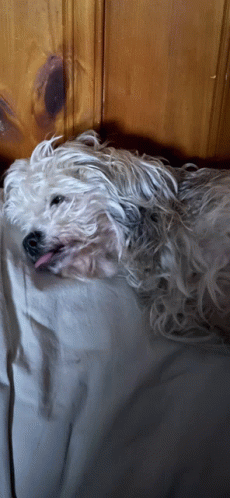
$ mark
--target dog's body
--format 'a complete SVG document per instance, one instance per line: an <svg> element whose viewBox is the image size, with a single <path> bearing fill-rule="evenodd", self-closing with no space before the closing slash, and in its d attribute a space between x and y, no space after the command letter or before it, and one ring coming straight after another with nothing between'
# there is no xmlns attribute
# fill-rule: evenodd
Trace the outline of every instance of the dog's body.
<svg viewBox="0 0 230 498"><path fill-rule="evenodd" d="M81 279L109 277L117 272L119 267L124 267L129 282L148 298L153 331L174 337L191 335L192 331L200 328L210 334L213 310L226 309L230 273L229 269L230 253L230 172L205 169L190 171L186 168L174 169L164 164L161 160L117 150L101 145L95 132L81 134L76 140L53 149L52 140L42 142L34 151L30 160L18 160L11 166L5 180L5 210L10 220L20 226L26 234L23 244L27 254L37 268L47 268L56 273Z"/></svg>

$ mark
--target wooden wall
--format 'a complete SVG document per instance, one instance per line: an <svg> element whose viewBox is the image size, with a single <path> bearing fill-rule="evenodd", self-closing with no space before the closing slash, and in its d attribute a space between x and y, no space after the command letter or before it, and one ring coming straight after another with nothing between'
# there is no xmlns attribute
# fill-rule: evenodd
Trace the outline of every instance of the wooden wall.
<svg viewBox="0 0 230 498"><path fill-rule="evenodd" d="M229 2L224 0L211 0L207 1L193 0L125 0L107 0L105 16L104 108L103 118L105 122L117 123L125 133L147 137L164 147L175 149L180 155L204 157L216 154L218 129L221 109L221 100L216 97L223 94L223 80L226 86L225 69L229 43L227 39L229 31ZM226 140L226 152L230 154L230 147ZM221 153L220 145L217 153Z"/></svg>
<svg viewBox="0 0 230 498"><path fill-rule="evenodd" d="M28 156L39 141L55 134L71 137L80 131L92 127L103 130L104 135L112 137L117 144L137 148L143 143L147 147L173 151L179 156L205 158L209 157L226 158L230 156L230 130L229 48L230 0L36 0L0 0L0 155L11 162L15 157Z"/></svg>

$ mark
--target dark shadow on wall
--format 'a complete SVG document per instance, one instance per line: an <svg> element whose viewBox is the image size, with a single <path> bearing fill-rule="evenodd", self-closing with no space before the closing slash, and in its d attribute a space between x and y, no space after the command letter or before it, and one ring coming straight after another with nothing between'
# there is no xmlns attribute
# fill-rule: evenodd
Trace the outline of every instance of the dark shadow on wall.
<svg viewBox="0 0 230 498"><path fill-rule="evenodd" d="M175 167L179 167L186 163L191 162L195 164L199 167L208 167L222 169L230 169L230 157L222 159L210 158L205 159L198 157L189 157L184 154L184 152L173 147L166 147L147 137L139 135L125 133L116 123L108 122L103 125L100 130L102 141L107 140L112 147L119 148L123 148L132 151L138 151L141 155L145 153L151 156L160 156L168 160L171 165Z"/></svg>
<svg viewBox="0 0 230 498"><path fill-rule="evenodd" d="M145 153L151 156L159 156L167 159L172 166L179 167L188 162L191 162L195 164L199 167L208 167L222 169L230 169L230 157L222 159L220 158L211 158L205 159L198 157L189 157L184 154L184 152L173 147L167 147L145 136L125 133L120 126L113 122L108 122L101 127L99 131L102 141L108 141L110 145L116 148L123 148L132 151L138 151L141 155ZM4 174L13 161L5 156L0 155L0 187L3 187Z"/></svg>
<svg viewBox="0 0 230 498"><path fill-rule="evenodd" d="M4 174L9 167L12 163L13 161L8 158L4 157L5 156L0 155L0 188L4 187L3 186Z"/></svg>

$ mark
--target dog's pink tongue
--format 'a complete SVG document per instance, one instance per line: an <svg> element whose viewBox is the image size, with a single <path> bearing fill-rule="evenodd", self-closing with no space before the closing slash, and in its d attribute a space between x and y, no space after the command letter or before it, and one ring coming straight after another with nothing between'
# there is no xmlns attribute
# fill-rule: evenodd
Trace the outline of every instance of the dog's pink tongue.
<svg viewBox="0 0 230 498"><path fill-rule="evenodd" d="M51 251L47 253L42 256L37 260L35 264L35 268L38 268L43 265L47 265L50 261L54 253L55 252Z"/></svg>

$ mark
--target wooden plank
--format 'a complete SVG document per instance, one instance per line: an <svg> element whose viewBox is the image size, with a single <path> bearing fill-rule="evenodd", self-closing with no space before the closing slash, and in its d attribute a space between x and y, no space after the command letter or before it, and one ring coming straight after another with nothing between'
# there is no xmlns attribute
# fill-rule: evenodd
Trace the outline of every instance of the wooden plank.
<svg viewBox="0 0 230 498"><path fill-rule="evenodd" d="M61 69L63 65L62 56L62 6L60 0L32 2L31 0L0 0L0 77L1 121L0 146L1 153L12 156L23 156L30 152L37 142L50 132L63 132L63 111L58 113L55 119L50 119L46 112L44 101L46 85L52 86L52 75L58 74L60 80ZM56 59L52 62L51 56L56 56ZM51 93L49 87L47 93ZM52 94L48 97L52 100Z"/></svg>
<svg viewBox="0 0 230 498"><path fill-rule="evenodd" d="M102 57L103 35L103 0L72 0L73 4L73 14L72 18L73 26L70 31L73 33L73 40L72 45L67 43L68 50L72 59L72 72L73 98L73 134L75 135L79 132L89 128L95 127L100 125L101 117L102 90L101 86L102 72ZM67 35L67 41L72 37ZM69 27L71 23L71 19L69 17ZM69 132L67 128L68 136Z"/></svg>
<svg viewBox="0 0 230 498"><path fill-rule="evenodd" d="M230 157L230 80L229 82L230 74L230 0L225 0L225 8L224 12L220 46L218 61L217 73L215 89L212 109L210 131L208 143L208 155L221 159L225 159Z"/></svg>
<svg viewBox="0 0 230 498"><path fill-rule="evenodd" d="M105 54L104 75L105 89L103 120L105 127L110 123L124 133L144 136L165 147L176 149L180 155L205 157L207 153L209 132L221 33L224 11L224 0L211 0L204 2L196 0L118 0L106 0L105 19Z"/></svg>
<svg viewBox="0 0 230 498"><path fill-rule="evenodd" d="M101 97L103 21L103 0L37 0L0 0L0 154L8 158L23 157L29 155L34 147L40 140L53 135L62 135L66 138L84 129L100 124L101 108Z"/></svg>
<svg viewBox="0 0 230 498"><path fill-rule="evenodd" d="M225 167L230 168L230 109L230 93L229 74L229 70L226 74L226 86L225 90L222 111L220 117L219 126L216 143L215 144L216 146L214 150L214 157L217 159L225 160Z"/></svg>

